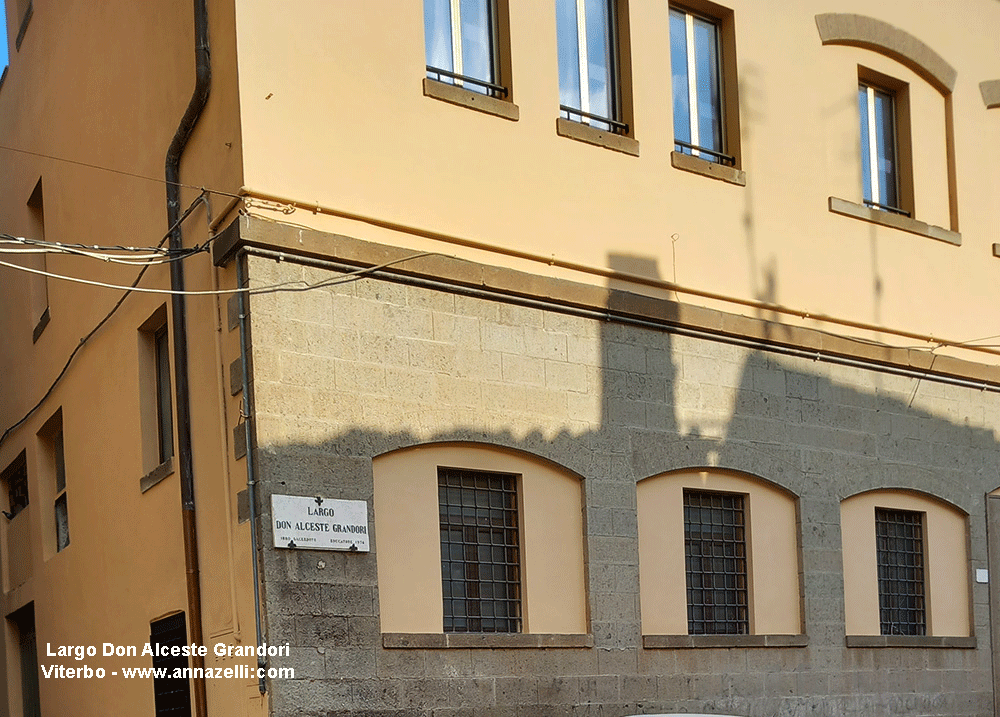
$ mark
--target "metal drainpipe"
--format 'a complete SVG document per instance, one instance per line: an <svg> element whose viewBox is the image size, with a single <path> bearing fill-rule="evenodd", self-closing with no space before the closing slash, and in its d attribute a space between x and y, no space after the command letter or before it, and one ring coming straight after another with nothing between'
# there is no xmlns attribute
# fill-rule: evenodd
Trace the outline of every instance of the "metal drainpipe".
<svg viewBox="0 0 1000 717"><path fill-rule="evenodd" d="M182 505L182 514L190 640L197 645L203 645L200 575L196 521L190 420L191 416L185 300L181 293L184 289L183 263L176 261L171 263L171 311L173 324L175 392L177 412L177 445ZM207 0L194 0L196 82L194 90L168 150L165 161L168 226L174 227L170 234L169 245L171 249L181 249L183 245L182 231L178 221L180 210L180 161L195 126L208 100L211 76L211 68L208 39ZM194 712L197 717L207 717L206 683L202 677L193 679ZM204 667L204 658L196 655L191 658L193 668Z"/></svg>
<svg viewBox="0 0 1000 717"><path fill-rule="evenodd" d="M253 455L249 377L248 351L249 342L248 338L247 321L249 315L248 294L242 290L239 295L239 323L242 378L242 401L246 455L247 487L250 521L256 637L258 652L257 662L259 671L267 667L266 655L262 654L263 638L259 582L257 525L257 506L255 470ZM244 266L247 252L243 251L236 256L237 286L242 289L246 281ZM261 695L266 694L266 682L263 672L258 671L258 688Z"/></svg>

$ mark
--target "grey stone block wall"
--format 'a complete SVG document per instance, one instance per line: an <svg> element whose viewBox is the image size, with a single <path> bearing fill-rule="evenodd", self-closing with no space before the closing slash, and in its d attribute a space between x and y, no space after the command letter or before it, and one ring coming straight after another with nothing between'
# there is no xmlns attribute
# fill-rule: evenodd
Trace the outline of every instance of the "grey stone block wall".
<svg viewBox="0 0 1000 717"><path fill-rule="evenodd" d="M969 513L971 569L987 567L985 494L1000 486L1000 458L995 437L1000 401L994 394L878 372L742 349L729 344L367 278L305 293L254 296L251 307L256 444L261 484L259 503L268 642L291 644L291 657L272 664L294 666L297 678L270 683L274 715L625 715L640 712L703 712L764 717L775 715L992 715L988 585L971 584L976 649L846 648L839 502L872 487L912 488L939 497ZM592 648L542 649L383 649L379 624L376 533L368 555L271 549L269 495L274 492L372 501L372 457L398 448L440 440L465 440L520 449L551 460L583 476ZM713 465L749 472L783 486L799 497L806 648L643 649L641 636L635 482L666 470ZM334 278L334 272L250 257L250 278L254 285ZM957 586L955 599L966 599L965 586Z"/></svg>

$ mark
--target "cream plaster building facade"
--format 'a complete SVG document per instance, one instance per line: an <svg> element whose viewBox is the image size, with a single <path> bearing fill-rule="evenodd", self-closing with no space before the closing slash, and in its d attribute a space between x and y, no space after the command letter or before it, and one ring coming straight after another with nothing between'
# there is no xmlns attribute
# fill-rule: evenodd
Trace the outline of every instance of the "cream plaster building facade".
<svg viewBox="0 0 1000 717"><path fill-rule="evenodd" d="M992 651L1000 632L1000 314L993 309L1000 259L1000 2L866 2L397 0L357 3L196 0L193 9L166 2L12 0L5 5L11 60L0 84L0 506L0 602L5 620L0 701L12 715L491 715L702 713L733 715L988 715L1000 707L1000 672ZM326 551L276 546L272 495L364 502L370 551ZM171 662L103 654L103 645L204 644L207 656ZM180 666L232 670L230 677L126 678L125 669ZM105 678L47 678L52 666L104 668ZM260 658L231 656L264 643L288 650ZM84 646L84 659L49 654L59 646Z"/></svg>

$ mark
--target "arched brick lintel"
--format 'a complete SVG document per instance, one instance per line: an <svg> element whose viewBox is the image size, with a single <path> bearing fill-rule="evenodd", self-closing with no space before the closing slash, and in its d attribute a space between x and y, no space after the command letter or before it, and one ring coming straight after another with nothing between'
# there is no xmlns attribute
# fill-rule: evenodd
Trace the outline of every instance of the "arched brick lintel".
<svg viewBox="0 0 1000 717"><path fill-rule="evenodd" d="M920 75L945 96L953 91L958 72L940 56L924 43L908 33L883 21L863 15L840 13L817 14L816 22L822 44L847 45L865 48L888 56L902 63Z"/></svg>

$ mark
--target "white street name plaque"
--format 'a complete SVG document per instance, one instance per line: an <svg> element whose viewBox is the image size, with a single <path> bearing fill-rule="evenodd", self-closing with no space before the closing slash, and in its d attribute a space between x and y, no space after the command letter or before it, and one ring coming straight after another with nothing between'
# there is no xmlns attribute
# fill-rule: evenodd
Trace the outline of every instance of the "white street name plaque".
<svg viewBox="0 0 1000 717"><path fill-rule="evenodd" d="M334 550L368 552L370 548L368 530L368 507L366 501L325 499L319 496L312 497L302 496L272 495L272 515L275 547L321 550Z"/></svg>

